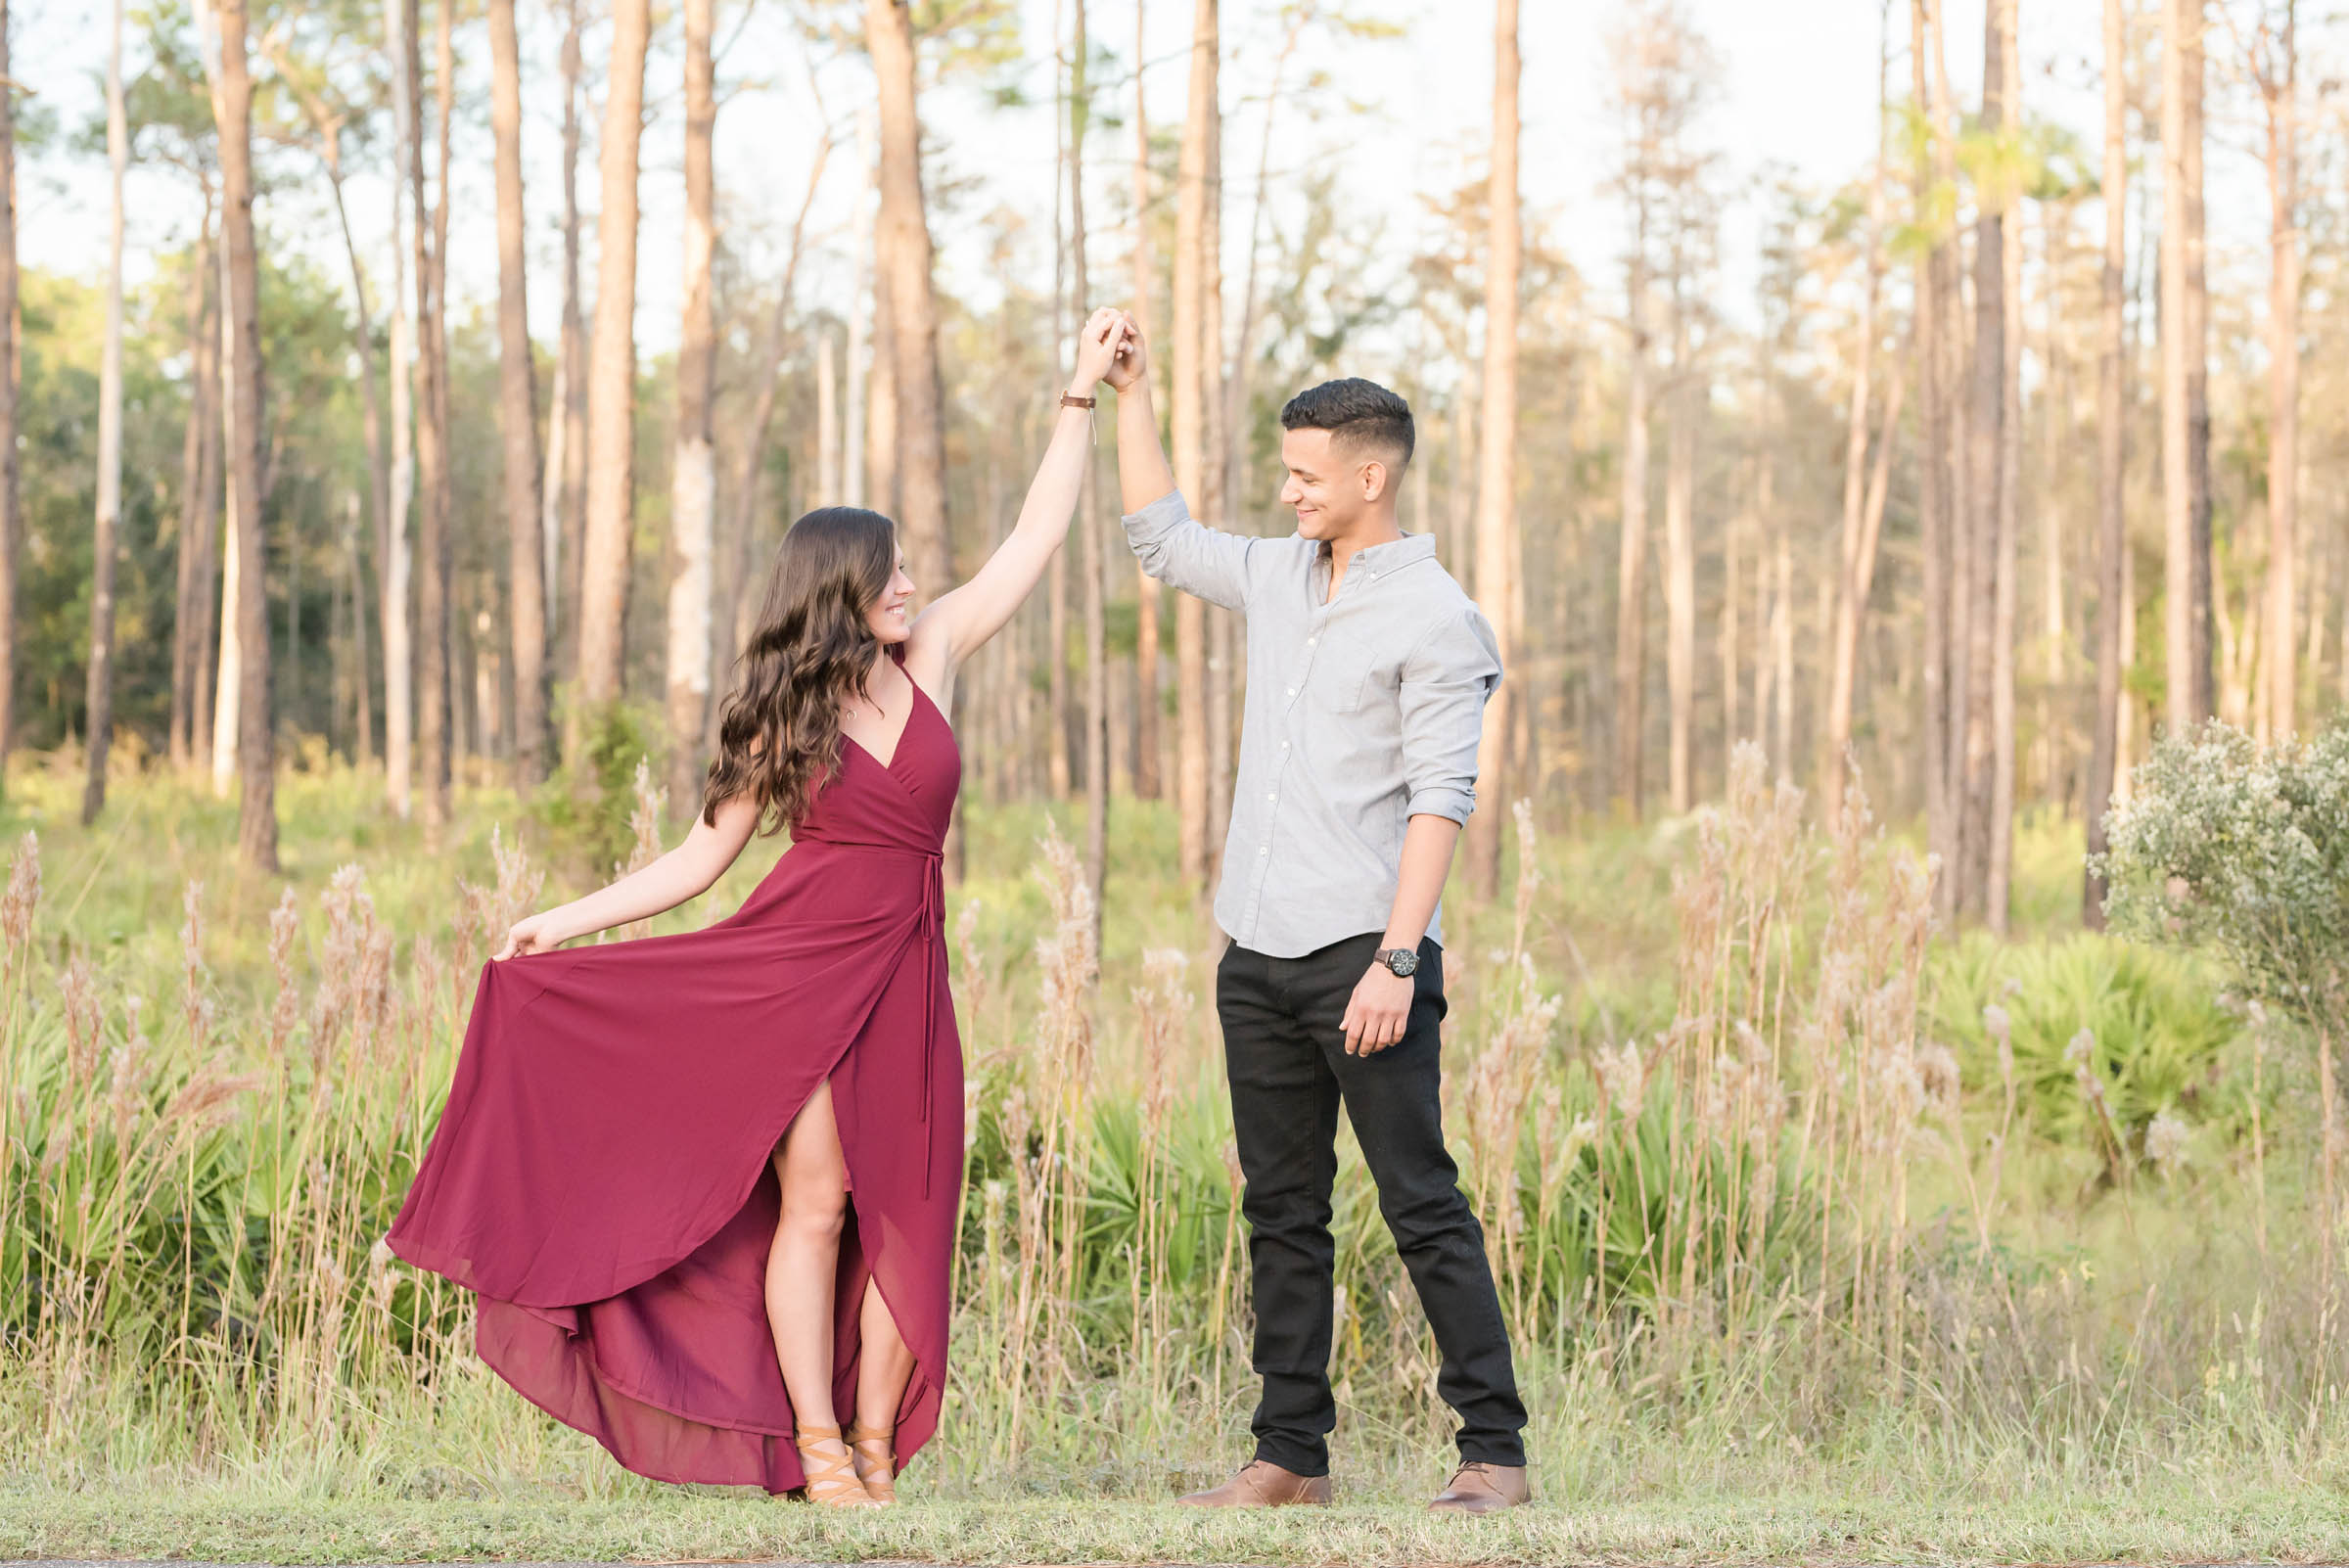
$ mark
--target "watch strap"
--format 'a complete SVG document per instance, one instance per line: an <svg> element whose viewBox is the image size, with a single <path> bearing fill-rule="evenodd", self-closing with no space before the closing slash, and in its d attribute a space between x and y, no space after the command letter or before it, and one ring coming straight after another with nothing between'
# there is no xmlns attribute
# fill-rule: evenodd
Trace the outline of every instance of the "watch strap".
<svg viewBox="0 0 2349 1568"><path fill-rule="evenodd" d="M1080 397L1064 392L1059 400L1061 406L1090 410L1096 407L1096 398L1091 396Z"/></svg>

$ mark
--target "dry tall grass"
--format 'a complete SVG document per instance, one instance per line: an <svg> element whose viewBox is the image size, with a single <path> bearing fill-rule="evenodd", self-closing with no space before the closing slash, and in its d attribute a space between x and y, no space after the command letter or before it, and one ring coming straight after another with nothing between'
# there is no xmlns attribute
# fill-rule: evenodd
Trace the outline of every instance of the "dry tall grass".
<svg viewBox="0 0 2349 1568"><path fill-rule="evenodd" d="M2300 1184L2260 1181L2259 1223L2193 1233L2227 1199L2172 1207L2183 1138L2107 1129L2114 1194L2066 1231L2019 1142L2012 1051L1998 1018L1999 1082L1961 1095L1957 1061L1920 1025L1931 931L1930 867L1872 826L1860 791L1823 826L1744 749L1726 803L1685 824L1673 880L1673 1004L1668 1028L1618 1033L1605 1007L1573 1014L1558 953L1581 951L1529 808L1517 812L1518 877L1508 904L1454 912L1447 1115L1520 1345L1537 1449L1554 1485L1699 1486L1849 1464L1870 1473L2135 1475L2197 1466L2324 1468L2339 1436L2340 1350ZM41 845L28 833L14 854L0 929L0 1470L54 1474L261 1466L405 1490L528 1475L591 1489L631 1485L499 1387L473 1361L463 1294L392 1261L381 1244L442 1097L477 967L510 919L540 900L546 874L506 837L438 929L390 930L353 864L305 903L288 891L269 918L267 980L253 995L220 984L203 887L186 885L175 975L109 962L42 902ZM1047 834L1034 865L1048 916L1032 941L996 951L974 899L954 924L972 1129L954 1377L936 1485L990 1492L1013 1477L1148 1496L1237 1454L1248 1404L1245 1230L1200 953L1149 946L1107 983L1079 858ZM1342 1453L1358 1474L1418 1476L1445 1441L1433 1348L1358 1160L1346 1161L1336 1201ZM2258 1171L2274 1171L2290 1130L2255 1121Z"/></svg>

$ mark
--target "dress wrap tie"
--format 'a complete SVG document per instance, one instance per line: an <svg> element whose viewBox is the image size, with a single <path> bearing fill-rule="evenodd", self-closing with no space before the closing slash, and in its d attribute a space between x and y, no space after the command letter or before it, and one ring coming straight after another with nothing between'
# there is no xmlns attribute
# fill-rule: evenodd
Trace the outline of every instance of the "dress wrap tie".
<svg viewBox="0 0 2349 1568"><path fill-rule="evenodd" d="M936 1032L935 1006L943 949L944 902L943 852L898 844L844 841L824 838L806 841L832 849L919 859L925 862L919 921L925 955L922 995L922 1072L919 1119L925 1130L922 1195L927 1199L933 1187L934 1150L928 1132L931 1109Z"/></svg>

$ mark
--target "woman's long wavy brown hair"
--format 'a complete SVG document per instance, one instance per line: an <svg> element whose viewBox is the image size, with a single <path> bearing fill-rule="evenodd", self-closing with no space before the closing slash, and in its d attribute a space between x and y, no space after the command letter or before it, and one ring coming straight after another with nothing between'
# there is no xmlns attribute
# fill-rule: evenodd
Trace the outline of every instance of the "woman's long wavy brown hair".
<svg viewBox="0 0 2349 1568"><path fill-rule="evenodd" d="M827 507L808 512L791 526L778 548L756 628L736 662L733 687L721 710L718 752L707 778L702 817L712 825L719 803L749 793L759 805L761 833L798 823L841 760L841 712L850 698L866 696L866 678L882 646L870 627L868 616L894 575L898 558L897 526L885 515L854 507Z"/></svg>

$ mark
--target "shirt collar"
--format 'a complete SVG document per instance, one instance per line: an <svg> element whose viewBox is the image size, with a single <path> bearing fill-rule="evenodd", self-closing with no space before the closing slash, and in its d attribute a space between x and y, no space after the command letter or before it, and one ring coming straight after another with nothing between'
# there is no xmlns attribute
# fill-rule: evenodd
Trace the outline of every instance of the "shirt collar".
<svg viewBox="0 0 2349 1568"><path fill-rule="evenodd" d="M1350 564L1349 575L1364 570L1373 575L1383 575L1423 559L1432 559L1435 554L1435 538L1429 533L1406 533L1400 538L1365 547L1356 552ZM1333 566L1333 557L1326 540L1321 542L1315 563L1324 578Z"/></svg>
<svg viewBox="0 0 2349 1568"><path fill-rule="evenodd" d="M1424 558L1431 558L1435 552L1435 540L1431 534L1405 534L1398 539L1367 547L1358 552L1354 559L1354 566L1368 565L1381 572L1391 571Z"/></svg>

